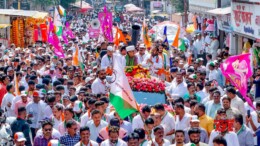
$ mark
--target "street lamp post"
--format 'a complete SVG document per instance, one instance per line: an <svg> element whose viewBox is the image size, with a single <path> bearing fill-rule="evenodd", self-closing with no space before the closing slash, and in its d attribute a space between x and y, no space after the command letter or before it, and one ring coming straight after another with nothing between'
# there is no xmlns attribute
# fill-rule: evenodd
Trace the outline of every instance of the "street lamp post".
<svg viewBox="0 0 260 146"><path fill-rule="evenodd" d="M20 1L22 0L18 0L18 10L20 10Z"/></svg>

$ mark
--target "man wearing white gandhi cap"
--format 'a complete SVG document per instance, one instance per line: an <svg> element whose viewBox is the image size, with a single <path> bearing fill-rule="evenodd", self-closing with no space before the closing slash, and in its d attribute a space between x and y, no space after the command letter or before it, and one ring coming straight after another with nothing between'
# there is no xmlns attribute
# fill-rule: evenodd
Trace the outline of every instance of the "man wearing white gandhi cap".
<svg viewBox="0 0 260 146"><path fill-rule="evenodd" d="M126 66L134 66L138 65L138 59L136 55L135 57L135 46L131 45L131 46L126 47L127 55L125 57L126 62Z"/></svg>
<svg viewBox="0 0 260 146"><path fill-rule="evenodd" d="M102 57L101 63L101 67L102 69L106 69L108 67L112 67L113 65L113 59L114 47L112 46L108 46L107 49L107 54Z"/></svg>
<svg viewBox="0 0 260 146"><path fill-rule="evenodd" d="M101 69L105 69L109 68L112 69L113 67L113 62L117 56L118 58L119 56L119 60L122 60L123 63L125 61L124 57L123 57L119 54L115 53L115 50L113 46L108 46L107 49L107 54L102 57L101 62Z"/></svg>

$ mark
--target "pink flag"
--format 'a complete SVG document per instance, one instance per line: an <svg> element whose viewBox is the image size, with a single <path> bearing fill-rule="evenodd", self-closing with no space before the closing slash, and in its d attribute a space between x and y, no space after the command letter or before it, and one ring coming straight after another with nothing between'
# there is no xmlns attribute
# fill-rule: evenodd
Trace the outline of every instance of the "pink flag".
<svg viewBox="0 0 260 146"><path fill-rule="evenodd" d="M68 44L67 34L65 30L63 28L62 33L62 37L66 45L67 44Z"/></svg>
<svg viewBox="0 0 260 146"><path fill-rule="evenodd" d="M54 51L55 55L56 55L60 58L65 58L65 56L61 45L58 37L54 32L53 35L53 44L52 44L54 47Z"/></svg>
<svg viewBox="0 0 260 146"><path fill-rule="evenodd" d="M75 38L75 37L70 27L70 26L69 22L66 22L65 25L66 32L70 37L71 39Z"/></svg>
<svg viewBox="0 0 260 146"><path fill-rule="evenodd" d="M250 54L241 54L243 55L238 55L229 57L226 61L221 64L221 69L223 74L239 91L244 98L253 109L255 109L254 105L253 105L251 100L247 97L247 82L249 78L253 75L253 73L250 66Z"/></svg>
<svg viewBox="0 0 260 146"><path fill-rule="evenodd" d="M48 42L53 45L53 35L54 25L52 21L51 21L49 25L48 38Z"/></svg>
<svg viewBox="0 0 260 146"><path fill-rule="evenodd" d="M98 15L98 18L101 24L101 29L103 33L105 38L110 42L113 42L113 36L112 27L113 29L112 23L113 19L112 21L112 13L107 11L106 5L104 8L104 12L100 12Z"/></svg>

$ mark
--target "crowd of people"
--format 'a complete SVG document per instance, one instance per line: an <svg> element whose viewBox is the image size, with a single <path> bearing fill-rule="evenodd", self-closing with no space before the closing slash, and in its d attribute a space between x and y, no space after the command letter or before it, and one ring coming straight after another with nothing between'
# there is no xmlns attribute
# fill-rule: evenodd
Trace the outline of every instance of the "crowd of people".
<svg viewBox="0 0 260 146"><path fill-rule="evenodd" d="M1 132L8 130L16 146L45 146L49 145L80 146L211 146L260 146L260 101L255 100L260 96L260 67L254 67L254 75L248 82L248 94L255 106L255 110L246 103L237 90L226 80L221 71L220 64L229 57L229 48L219 49L219 43L217 37L208 33L199 33L194 36L186 35L189 41L184 51L177 48L172 48L162 40L153 40L152 48L148 48L141 40L135 45L121 43L116 48L113 42L104 41L100 42L96 39L90 39L88 35L88 23L82 18L75 18L70 22L76 38L69 41L67 45L61 41L66 58L59 58L54 54L53 47L49 43L38 42L25 48L20 48L12 44L8 48L1 45L0 70ZM135 113L124 119L119 116L109 101L110 82L107 77L108 70L113 68L114 58L120 58L125 66L140 66L149 69L150 74L164 81L166 87L165 92L167 103L173 110L174 114L170 113L162 103L142 106L140 113ZM73 66L73 53L77 47L80 52L84 66ZM130 32L124 31L124 36L129 43L132 38ZM120 25L127 27L132 25L131 21L124 20ZM1 136L2 145L7 145L10 141ZM156 73L162 68L170 74L160 74ZM114 27L119 26L115 22Z"/></svg>

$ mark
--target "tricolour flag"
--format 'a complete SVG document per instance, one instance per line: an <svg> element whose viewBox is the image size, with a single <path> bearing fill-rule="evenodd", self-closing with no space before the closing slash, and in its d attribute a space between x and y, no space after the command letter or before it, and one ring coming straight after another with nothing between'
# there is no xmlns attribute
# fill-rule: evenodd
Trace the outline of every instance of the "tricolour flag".
<svg viewBox="0 0 260 146"><path fill-rule="evenodd" d="M221 64L221 70L224 76L236 87L244 98L253 109L255 109L254 105L253 105L251 100L247 96L247 82L253 74L253 73L250 66L250 54L244 54L240 55L237 55L229 57L226 61Z"/></svg>
<svg viewBox="0 0 260 146"><path fill-rule="evenodd" d="M55 9L54 16L54 27L55 33L58 35L56 36L61 36L62 34L62 22L58 11L56 7Z"/></svg>
<svg viewBox="0 0 260 146"><path fill-rule="evenodd" d="M83 70L84 69L84 65L82 61L81 56L79 52L79 48L77 45L76 48L73 54L73 58L72 63L74 66L78 66Z"/></svg>
<svg viewBox="0 0 260 146"><path fill-rule="evenodd" d="M144 44L145 44L147 48L150 48L151 47L151 43L149 39L148 32L148 26L147 26L145 21L145 17L144 17L142 29L143 31L142 35Z"/></svg>
<svg viewBox="0 0 260 146"><path fill-rule="evenodd" d="M138 111L138 107L136 101L134 97L127 78L125 75L124 70L124 68L120 57L116 56L114 59L114 73L113 75L114 81L111 85L110 96L110 100L112 104L121 118L123 119L132 114Z"/></svg>
<svg viewBox="0 0 260 146"><path fill-rule="evenodd" d="M14 79L15 89L15 94L16 96L20 95L19 87L18 83L19 85L19 82L15 71L14 75Z"/></svg>
<svg viewBox="0 0 260 146"><path fill-rule="evenodd" d="M59 14L64 17L66 17L66 11L60 4L58 8L59 8Z"/></svg>
<svg viewBox="0 0 260 146"><path fill-rule="evenodd" d="M186 50L185 41L184 40L180 38L178 41L178 48L182 51L184 52Z"/></svg>

